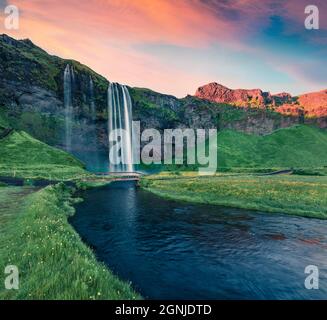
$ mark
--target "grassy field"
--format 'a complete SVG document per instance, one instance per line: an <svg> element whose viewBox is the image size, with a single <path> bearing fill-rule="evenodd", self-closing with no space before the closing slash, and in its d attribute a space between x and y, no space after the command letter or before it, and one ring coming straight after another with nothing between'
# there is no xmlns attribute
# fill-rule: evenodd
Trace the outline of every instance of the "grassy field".
<svg viewBox="0 0 327 320"><path fill-rule="evenodd" d="M82 163L64 151L51 147L35 139L26 133L21 131L14 131L13 133L3 139L0 140L0 176L19 177L35 179L40 178L54 180L63 180L78 179L89 176L91 175L85 171Z"/></svg>
<svg viewBox="0 0 327 320"><path fill-rule="evenodd" d="M25 197L35 190L34 188L30 187L10 187L0 184L0 205L1 203L0 210L0 233L2 233L4 227L8 221L17 214L20 210Z"/></svg>
<svg viewBox="0 0 327 320"><path fill-rule="evenodd" d="M0 285L0 299L140 299L139 295L132 290L129 284L121 281L115 276L102 264L98 262L90 249L83 244L80 238L67 221L68 217L74 213L70 191L63 184L41 190L30 195L18 204L0 212L1 225L0 242L0 270L4 270L5 265L14 264L19 268L20 276L20 289L12 291L5 290ZM9 199L16 194L21 193L23 189L1 187L0 192L1 202Z"/></svg>
<svg viewBox="0 0 327 320"><path fill-rule="evenodd" d="M294 125L296 126L277 130L270 134L263 136L248 134L231 130L224 130L219 132L217 137L218 145L217 160L219 172L258 173L277 171L288 169L292 169L296 172L303 175L327 175L327 131L318 128L305 125ZM142 164L139 170L169 171L173 172L194 171L198 171L199 164L189 165L183 165L148 165ZM187 152L195 152L193 148ZM186 159L186 151L183 158Z"/></svg>
<svg viewBox="0 0 327 320"><path fill-rule="evenodd" d="M218 134L218 163L219 167L236 168L292 168L310 168L327 166L327 132L317 128L303 125L300 125L278 130L269 135L263 136L250 135L235 131L227 130L223 131Z"/></svg>
<svg viewBox="0 0 327 320"><path fill-rule="evenodd" d="M302 176L296 175L274 176L236 175L221 174L216 176L208 177L200 177L193 173L182 175L174 176L167 174L163 174L155 176L151 176L142 180L141 184L143 188L165 198L187 201L197 203L211 204L255 210L271 212L277 212L309 217L327 219L327 177L323 176Z"/></svg>

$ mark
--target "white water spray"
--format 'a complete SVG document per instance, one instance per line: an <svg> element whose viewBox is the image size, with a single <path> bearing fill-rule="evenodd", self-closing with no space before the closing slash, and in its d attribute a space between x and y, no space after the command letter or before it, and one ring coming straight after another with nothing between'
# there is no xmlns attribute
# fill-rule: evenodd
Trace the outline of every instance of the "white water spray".
<svg viewBox="0 0 327 320"><path fill-rule="evenodd" d="M129 92L126 86L122 86L117 83L110 83L108 90L108 124L109 136L112 135L113 140L117 143L119 140L121 145L120 154L114 151L114 164L111 160L109 155L109 167L110 172L134 172L132 150L132 104ZM109 154L113 145L111 141L109 141ZM120 133L119 132L120 129L124 129Z"/></svg>
<svg viewBox="0 0 327 320"><path fill-rule="evenodd" d="M65 118L65 146L67 151L70 152L72 147L72 129L73 115L72 94L72 71L71 66L67 65L64 72L64 96Z"/></svg>

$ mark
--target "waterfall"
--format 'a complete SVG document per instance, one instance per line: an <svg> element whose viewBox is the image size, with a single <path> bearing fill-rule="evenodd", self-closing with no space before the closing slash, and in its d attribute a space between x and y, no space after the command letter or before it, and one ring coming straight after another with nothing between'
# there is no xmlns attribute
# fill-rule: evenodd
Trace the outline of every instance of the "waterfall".
<svg viewBox="0 0 327 320"><path fill-rule="evenodd" d="M89 86L89 91L90 109L92 121L95 122L96 118L96 111L94 97L94 84L91 76L90 75Z"/></svg>
<svg viewBox="0 0 327 320"><path fill-rule="evenodd" d="M126 86L123 86L117 83L110 83L108 90L108 131L109 135L112 134L115 141L119 141L118 137L120 137L120 146L121 144L120 154L116 153L114 163L111 163L109 156L109 168L110 172L133 172L134 170L133 166L132 145L132 104L129 92ZM109 153L114 145L109 141ZM119 129L125 130L119 133Z"/></svg>
<svg viewBox="0 0 327 320"><path fill-rule="evenodd" d="M72 91L73 93L76 89L75 73L74 68L72 65L70 68L71 72L70 70L71 74L71 83Z"/></svg>
<svg viewBox="0 0 327 320"><path fill-rule="evenodd" d="M72 71L71 66L67 65L64 72L64 96L65 118L65 146L67 151L69 152L71 151L72 143L72 131L73 113L72 92Z"/></svg>

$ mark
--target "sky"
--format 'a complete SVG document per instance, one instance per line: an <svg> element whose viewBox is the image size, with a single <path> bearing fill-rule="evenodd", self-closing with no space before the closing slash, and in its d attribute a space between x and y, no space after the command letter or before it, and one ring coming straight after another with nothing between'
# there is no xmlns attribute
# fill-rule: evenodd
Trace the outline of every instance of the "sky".
<svg viewBox="0 0 327 320"><path fill-rule="evenodd" d="M51 54L70 59L75 59L88 66L109 80L133 86L150 88L156 91L182 97L188 94L194 94L198 87L210 82L217 82L231 88L257 88L274 93L285 91L295 95L327 88L327 1L323 0L138 0L0 0L0 33L5 33L18 39L28 38ZM19 30L5 30L3 21L5 17L3 8L10 3L16 5L20 11L20 19ZM320 30L306 30L304 26L305 15L304 11L307 4L315 4L319 10Z"/></svg>

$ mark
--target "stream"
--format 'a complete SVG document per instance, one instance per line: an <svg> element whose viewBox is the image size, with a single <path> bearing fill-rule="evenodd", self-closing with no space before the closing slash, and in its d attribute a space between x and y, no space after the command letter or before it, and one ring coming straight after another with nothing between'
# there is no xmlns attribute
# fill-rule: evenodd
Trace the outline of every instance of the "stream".
<svg viewBox="0 0 327 320"><path fill-rule="evenodd" d="M103 188L87 190L83 195L85 201L76 206L76 215L69 220L82 238L94 251L98 259L104 263L123 280L130 281L135 289L148 299L325 299L327 295L327 221L311 219L280 214L273 214L207 205L196 205L183 202L169 201L137 188L130 182L117 182ZM304 283L307 276L304 271L307 265L314 265L318 267L320 277L319 290L306 290Z"/></svg>

